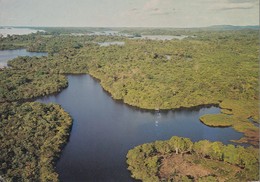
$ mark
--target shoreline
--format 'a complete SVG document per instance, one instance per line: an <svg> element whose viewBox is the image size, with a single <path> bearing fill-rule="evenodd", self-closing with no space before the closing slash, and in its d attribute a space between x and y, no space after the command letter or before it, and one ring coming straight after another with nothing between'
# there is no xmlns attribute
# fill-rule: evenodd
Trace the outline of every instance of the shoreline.
<svg viewBox="0 0 260 182"><path fill-rule="evenodd" d="M99 83L102 88L106 93L107 94L116 102L123 104L125 104L130 107L134 109L136 109L142 111L157 111L157 109L157 108L151 109L153 108L146 108L135 105L132 105L124 101L124 99L115 99L110 91L107 90L101 83L102 80L98 78L94 75L90 73L86 73ZM158 108L158 109L161 112L165 113L171 111L178 111L185 110L196 111L202 108L208 108L213 106L215 107L219 107L220 109L219 105L221 101L219 103L215 103L203 104L196 105L188 107L180 106L181 107L171 108L162 108L164 109ZM72 75L74 75L73 73Z"/></svg>
<svg viewBox="0 0 260 182"><path fill-rule="evenodd" d="M30 43L34 43L32 39L25 41L14 42L15 49L11 46L12 40L8 40L2 43L3 50L25 50L33 53L40 49L54 51L54 48L60 49L61 54L54 55L48 54L37 61L31 60L31 66L18 61L14 64L18 69L23 67L26 76L26 71L34 70L33 72L46 70L49 74L52 70L53 78L63 74L67 83L65 86L57 87L56 91L50 93L52 86L47 85L48 80L51 74L37 80L44 84L34 85L31 88L32 92L27 93L26 89L17 88L17 95L7 95L10 100L17 98L30 97L27 99L18 99L14 101L7 101L1 102L7 105L16 103L21 104L29 102L35 103L37 99L42 99L41 103L45 104L45 98L59 95L64 90L70 87L68 77L72 75L87 75L101 86L102 90L115 104L119 103L118 108L123 107L132 110L143 112L158 113L171 113L177 111L183 111L184 115L200 110L201 108L216 107L221 109L216 111L227 116L229 112L234 121L235 125L231 125L234 132L239 132L243 134L239 140L235 141L239 146L239 141L255 147L252 143L256 143L260 140L255 137L260 128L254 129L250 121L245 120L245 115L252 116L255 122L259 116L255 113L258 108L255 103L257 96L253 98L255 91L249 88L241 93L236 91L242 83L240 84L240 78L246 78L245 82L257 76L248 73L245 71L256 73L255 69L246 66L256 66L256 55L251 52L257 48L253 45L255 37L242 37L247 34L239 34L226 40L214 39L224 35L206 34L204 38L198 34L198 38L195 43L187 41L189 44L151 44L151 47L143 48L143 45L136 42L128 48L121 51L116 49L100 50L87 44L85 39L82 48L76 50L80 51L71 51L63 48L71 46L69 39L60 40L43 36L42 41L47 45L42 47L40 46L30 47ZM64 154L64 149L70 141L72 134L72 128L75 120L71 117L71 126L66 132L66 140L60 143L59 151L55 154L51 163L54 171L58 174L57 168L57 163ZM145 69L151 67L149 60L153 60L153 50L156 50L156 56L165 55L165 51L171 55L176 55L172 62L159 59L153 62L157 68L151 69L151 72ZM142 66L140 63L144 64L143 69L135 77L129 76L130 81L122 79L122 75L118 76L118 73L127 74L134 74L136 70L130 71L127 69ZM166 72L165 76L158 75L158 80L147 81L139 79L144 73L144 79L149 79L150 73L153 77L158 72ZM175 95L175 89L167 85L177 80L176 88L180 90L181 94ZM221 126L210 126L203 122L199 119L206 132L212 131L207 127L222 128ZM169 78L169 82L165 82L161 87L157 87L156 82L161 82L164 78ZM220 124L223 121L214 116L210 123ZM192 129L189 124L185 124L180 123L180 129L184 131L186 127ZM192 57L194 62L194 68L191 59L187 63L187 67L182 61L186 62L187 57ZM177 64L175 69L167 69L167 66L173 66L175 60ZM249 85L254 89L256 81L251 80ZM198 88L193 86L196 80L201 84ZM58 47L51 46L52 41L58 42ZM148 89L142 89L142 82L147 84ZM236 72L241 64L244 72ZM244 46L244 41L250 42L250 46ZM190 123L199 122L194 117ZM55 85L60 85L56 80L53 83L55 91ZM47 90L41 89L41 85L46 85ZM188 88L194 88L200 92L195 92ZM131 61L129 65L123 62L127 60ZM19 71L18 76L23 76L23 72ZM229 133L225 132L225 136L233 136ZM64 121L61 117L57 117L59 121ZM249 63L245 57L252 59ZM198 114L201 115L207 113L203 111ZM237 60L233 63L240 63L238 64L233 64L232 59ZM166 63L165 66L161 66L161 62ZM160 108L154 106L165 106L165 108ZM177 76L170 77L176 72ZM103 53L106 59L103 59L103 55L98 53ZM70 112L63 111L70 116ZM148 62L139 62L143 59ZM75 73L64 73L65 71ZM225 131L223 128L218 131ZM194 50L189 48L194 46ZM195 79L190 79L193 75ZM156 92L151 89L157 89ZM206 42L205 46L202 41ZM159 51L160 47L164 48ZM138 55L134 50L138 51ZM195 70L197 74L193 74ZM237 73L239 77L235 77ZM119 83L117 79L121 79ZM5 49L9 47L12 49ZM226 107L223 106L225 102Z"/></svg>
<svg viewBox="0 0 260 182"><path fill-rule="evenodd" d="M164 113L170 112L187 110L190 111L197 111L203 108L216 107L220 108L221 109L226 109L225 107L221 108L220 103L223 101L219 100L219 103L206 104L202 104L189 107L185 107L181 106L177 108L159 109L142 108L142 107L132 105L128 103L124 102L124 99L115 99L112 95L112 93L105 88L101 83L101 79L97 78L94 74L88 73L62 73L60 74L65 76L67 81L67 85L63 87L61 87L59 91L55 92L45 95L30 98L26 99L21 99L13 101L7 101L7 103L18 102L16 103L31 102L36 102L37 99L50 96L56 96L69 86L68 78L67 77L69 76L88 75L97 82L101 86L103 91L116 102L120 104L126 104L129 108L140 111L141 112L154 112L158 111ZM243 143L248 144L255 146L257 146L254 144L258 142L256 141L250 142L249 138L245 136L247 136L247 131L243 132L233 127L233 125L227 126L222 126L208 125L199 119L203 124L209 127L220 128L232 127L236 132L244 133L241 139L237 140L234 141L239 144ZM4 102L0 102L1 103L6 103Z"/></svg>

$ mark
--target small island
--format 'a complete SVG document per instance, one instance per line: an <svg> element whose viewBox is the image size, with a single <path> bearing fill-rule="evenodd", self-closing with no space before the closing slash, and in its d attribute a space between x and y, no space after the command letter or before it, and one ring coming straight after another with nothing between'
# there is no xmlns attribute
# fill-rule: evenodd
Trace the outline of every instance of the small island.
<svg viewBox="0 0 260 182"><path fill-rule="evenodd" d="M127 160L128 168L131 172L133 178L141 180L145 182L154 181L202 181L245 181L258 180L259 176L259 150L252 147L246 148L240 146L228 145L224 145L220 142L209 142L208 140L204 140L194 143L189 140L191 139L173 136L170 140L164 141L156 141L151 143L140 145L130 150L127 155Z"/></svg>

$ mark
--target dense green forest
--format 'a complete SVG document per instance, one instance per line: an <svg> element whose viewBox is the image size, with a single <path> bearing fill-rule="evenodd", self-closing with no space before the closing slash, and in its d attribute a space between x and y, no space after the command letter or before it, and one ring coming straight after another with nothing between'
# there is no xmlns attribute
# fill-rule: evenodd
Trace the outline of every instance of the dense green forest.
<svg viewBox="0 0 260 182"><path fill-rule="evenodd" d="M88 73L99 79L102 86L106 90L112 95L114 99L121 99L127 104L147 109L170 109L194 107L199 105L214 104L226 105L222 110L222 114L221 121L224 117L233 120L225 126L232 126L238 131L245 133L245 138L241 139L240 142L249 142L255 145L259 144L259 132L257 127L247 119L251 118L253 122L259 122L258 105L258 32L254 30L243 30L235 31L231 31L217 31L193 32L196 37L189 37L182 40L168 40L164 41L152 40L143 40L127 39L123 37L103 36L55 36L53 39L49 37L37 35L39 40L45 42L44 48L36 46L32 50L47 51L52 48L55 44L61 47L54 55L47 58L17 58L9 63L13 68L54 73ZM100 46L95 42L104 41L114 41L120 40L125 42L124 46L115 45L111 46ZM218 120L220 115L210 115L211 121ZM206 118L202 116L201 120L206 124L210 122L205 122ZM78 47L73 46L73 42L82 45ZM30 43L28 49L32 49Z"/></svg>
<svg viewBox="0 0 260 182"><path fill-rule="evenodd" d="M74 48L78 49L85 45L95 42L111 41L124 40L125 38L118 36L98 36L94 35L90 36L74 36L70 34L62 34L62 32L55 32L58 30L54 29L57 30L53 33L43 32L39 32L27 35L15 35L4 37L0 37L0 50L13 49L25 48L29 51L34 52L47 52L50 54L48 55L53 55L61 51L66 48Z"/></svg>
<svg viewBox="0 0 260 182"><path fill-rule="evenodd" d="M70 55L63 49L55 56L47 59L47 61L35 60L28 58L25 62L24 58L10 63L10 65L17 68L43 70L47 71L55 69L63 73L80 72L84 73L88 72L101 80L102 86L112 94L115 99L123 99L126 103L143 108L154 109L154 108L167 109L219 103L220 100L228 99L243 100L258 100L258 43L256 31L249 32L232 32L206 35L198 40L193 38L182 40L163 41L141 40L125 40L126 46L113 46L101 47L93 43L88 43L82 48L78 50L74 49ZM66 45L72 49L74 47L68 43L63 43L64 36L57 45ZM82 71L77 68L71 69L69 68L75 64L83 67ZM44 51L44 49L38 47L36 50ZM70 35L67 41L70 42ZM208 36L212 36L210 41Z"/></svg>
<svg viewBox="0 0 260 182"><path fill-rule="evenodd" d="M14 151L9 155L19 153L18 158L12 161L10 157L1 158L1 175L8 179L25 179L29 176L35 179L57 179L57 174L53 172L53 162L66 138L71 122L69 117L59 106L34 103L15 104L11 101L21 101L58 92L69 85L64 74L72 74L87 73L100 80L102 87L111 94L114 99L119 99L130 105L148 109L168 109L187 108L204 105L217 104L221 107L221 114L203 115L200 119L205 125L216 127L224 127L231 126L236 130L244 133L244 137L237 141L259 146L259 127L255 126L259 119L258 101L259 97L258 69L259 43L257 30L232 30L224 31L210 30L134 29L127 29L124 33L140 34L193 35L182 40L165 40L133 39L120 36L100 36L96 35L82 36L72 36L73 28L66 30L62 28L46 28L46 32L40 32L28 35L0 37L0 49L10 49L25 48L30 51L43 52L49 52L48 57L19 57L7 63L11 67L0 70L0 85L1 119L0 126L13 137L17 127L25 125L26 135L22 128L22 135L33 143L39 139L39 144L43 146L41 135L37 128L29 129L35 122L51 134L43 137L59 137L58 143L50 143L47 147L56 147L53 153L47 153L51 160L46 161L44 155L41 161L41 148L35 148L32 155L23 159L21 165L17 162L27 154L29 149L16 149L25 145L20 141L15 145L9 145L8 141L16 141L5 135L0 135L4 148L0 147L1 152L8 156L10 151ZM189 180L193 178L202 181L212 181L217 179L244 180L256 180L258 158L253 148L245 149L241 147L225 146L219 143L211 143L204 141L192 144L188 139L177 139L189 144L189 150L178 149L182 154L175 154L174 143L170 144L172 140L164 142L160 141L152 144L146 144L130 151L128 155L129 168L135 178L146 180L170 179L179 180ZM180 174L176 171L167 171L171 161L183 161L188 164L199 165L207 169L204 176L192 176L188 174ZM124 41L125 45L100 46L96 43L108 41ZM86 33L97 30L77 30L76 33ZM44 169L40 162L48 162L48 169ZM231 154L237 153L239 159L230 159ZM62 127L64 136L59 135L58 127ZM214 157L218 147L220 158ZM27 167L29 172L25 173L19 170ZM34 159L32 164L27 164L30 157ZM34 171L30 171L30 166L37 166ZM200 143L209 148L200 148ZM151 149L141 149L144 145ZM7 151L7 145L12 147ZM139 161L134 164L133 159ZM165 171L159 171L165 167ZM252 163L247 161L252 159Z"/></svg>
<svg viewBox="0 0 260 182"><path fill-rule="evenodd" d="M54 169L54 163L60 152L62 147L67 140L72 122L71 118L58 104L48 104L48 105L35 102L28 102L23 104L11 103L1 103L0 106L0 152L0 175L7 181L58 181L58 176Z"/></svg>
<svg viewBox="0 0 260 182"><path fill-rule="evenodd" d="M58 74L54 74L42 71L38 71L34 72L30 70L19 70L9 69L5 69L0 72L0 102L15 101L24 99L28 99L46 95L54 93L61 91L62 88L67 87L68 83L66 77L63 75Z"/></svg>
<svg viewBox="0 0 260 182"><path fill-rule="evenodd" d="M220 142L211 142L204 140L193 143L187 138L183 138L174 136L170 140L164 141L158 141L151 143L140 145L130 150L127 155L127 160L128 168L131 172L133 178L148 182L153 181L198 181L202 182L207 181L213 182L216 181L239 181L243 182L257 180L259 179L259 150L252 147L246 148L240 146L228 145L224 145Z"/></svg>

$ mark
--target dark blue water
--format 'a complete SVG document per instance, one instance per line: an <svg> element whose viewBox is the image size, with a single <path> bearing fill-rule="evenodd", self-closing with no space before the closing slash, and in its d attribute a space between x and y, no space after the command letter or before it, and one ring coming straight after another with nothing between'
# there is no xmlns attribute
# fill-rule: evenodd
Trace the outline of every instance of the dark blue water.
<svg viewBox="0 0 260 182"><path fill-rule="evenodd" d="M31 56L29 57L38 56L36 57L43 56L47 56L47 53L39 52L29 52L25 50L27 49L19 49L15 50L0 50L0 68L8 66L7 65L8 60L14 59L15 58L19 56Z"/></svg>
<svg viewBox="0 0 260 182"><path fill-rule="evenodd" d="M220 109L216 107L188 110L161 112L152 111L150 112L136 109L120 102L115 101L103 90L98 82L88 75L76 75L72 76L68 76L69 82L69 87L64 90L59 94L54 96L45 97L37 101L47 103L52 102L60 104L74 119L73 125L69 141L63 151L60 159L57 164L57 172L59 173L61 181L132 181L125 162L127 151L137 145L158 140L165 140L171 138L173 135L190 138L192 141L196 141L205 139L213 141L220 141L226 144L231 143L229 140L242 138L242 134L235 131L231 128L215 128L207 127L198 120L201 115L212 113L219 113Z"/></svg>

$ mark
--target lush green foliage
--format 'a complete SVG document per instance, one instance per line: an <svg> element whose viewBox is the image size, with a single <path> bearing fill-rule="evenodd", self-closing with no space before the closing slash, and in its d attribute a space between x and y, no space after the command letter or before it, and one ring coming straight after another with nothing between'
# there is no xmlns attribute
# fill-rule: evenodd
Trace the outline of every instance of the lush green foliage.
<svg viewBox="0 0 260 182"><path fill-rule="evenodd" d="M9 49L14 49L25 48L29 51L34 52L48 52L50 56L51 55L57 54L57 53L66 48L73 48L78 49L85 45L87 45L94 42L113 41L122 40L123 38L122 37L108 36L94 36L96 35L88 36L74 36L70 34L68 35L63 35L59 30L55 30L53 31L49 31L52 33L46 33L40 32L32 34L26 35L16 35L4 37L0 37L0 50Z"/></svg>
<svg viewBox="0 0 260 182"><path fill-rule="evenodd" d="M0 49L17 48L26 48L31 51L41 51L48 52L50 56L40 58L20 57L8 63L13 68L0 71L0 98L1 102L35 97L56 92L67 85L66 79L59 74L74 73L88 73L99 79L102 86L116 99L122 99L125 103L147 109L171 109L209 104L220 104L222 114L201 117L205 123L214 126L224 126L231 125L237 130L245 133L245 137L240 142L250 142L258 146L258 136L259 129L252 124L248 119L255 121L259 120L258 109L258 58L259 48L258 31L250 30L232 31L170 30L150 30L144 29L134 30L128 29L127 31L136 34L155 34L165 31L159 34L180 35L196 35L182 40L159 41L126 39L122 37L106 36L79 36L63 35L69 33L73 30L55 29L47 29L48 32L21 36L11 36L4 38L0 38ZM217 142L211 143L207 141L198 142L194 144L188 139L175 137L168 141L158 141L152 144L146 144L135 148L128 153L129 168L133 173L133 177L149 181L157 181L161 179L158 173L160 169L159 165L165 156L182 154L184 156L190 153L191 160L211 169L215 175L203 176L198 181L216 180L214 176L221 175L215 169L222 165L223 177L228 171L224 162L216 163L217 159L241 167L237 173L234 169L232 173L235 179L244 180L258 180L258 159L254 149L230 146L225 146ZM104 41L125 41L125 46L116 46L101 47L95 43ZM189 181L189 177L183 175L180 179ZM90 31L82 29L77 33L86 33ZM8 106L15 109L21 106ZM207 158L213 159L212 164ZM29 111L28 114L38 114ZM200 160L201 155L204 160Z"/></svg>
<svg viewBox="0 0 260 182"><path fill-rule="evenodd" d="M133 34L150 35L172 35L176 36L181 35L189 35L204 36L206 31L206 34L213 34L217 31L219 34L219 31L223 31L232 33L235 30L241 30L250 29L259 30L259 26L241 26L221 25L215 25L217 26L213 26L201 28L154 28L147 28L143 27L135 28L128 27L130 28L119 28L115 29L123 33Z"/></svg>
<svg viewBox="0 0 260 182"><path fill-rule="evenodd" d="M233 125L233 121L231 117L225 114L214 114L216 115L210 114L206 114L208 115L202 115L204 116L200 117L201 122L202 122L207 125L209 126L220 127L224 127L231 126Z"/></svg>
<svg viewBox="0 0 260 182"><path fill-rule="evenodd" d="M210 114L202 116L200 119L203 123L209 126L231 126L236 130L245 134L245 136L241 139L235 142L247 143L254 144L252 145L259 146L259 127L254 126L258 122L259 124L259 115L258 106L257 108L258 101L257 100L249 102L248 101L238 100L229 100L227 99L220 103L221 110L222 114Z"/></svg>
<svg viewBox="0 0 260 182"><path fill-rule="evenodd" d="M227 39L223 39L206 41L188 40L178 41L127 41L125 46L121 47L117 46L102 47L94 50L89 48L84 49L81 54L84 54L91 58L89 62L89 73L100 79L103 87L112 94L115 99L123 99L126 103L143 108L153 109L156 108L166 109L182 107L189 107L198 105L219 103L219 100L230 99L243 99L249 102L258 98L258 57L257 53L258 47L258 43L256 37L248 39L248 37L243 38L230 37L231 40ZM166 55L170 55L170 59L166 59ZM237 50L233 50L235 44Z"/></svg>
<svg viewBox="0 0 260 182"><path fill-rule="evenodd" d="M112 94L115 99L123 99L126 103L143 108L153 109L156 108L166 109L195 106L205 104L214 104L226 99L245 100L249 102L258 98L258 49L257 32L240 32L232 32L235 34L225 33L206 34L205 37L212 36L209 40L188 39L180 41L175 40L169 41L133 40L125 40L126 46L113 46L103 47L93 44L86 45L70 57L61 55L43 62L25 61L17 61L17 64L10 64L19 68L23 63L27 69L30 65L33 69L55 69L52 64L57 64L58 69L64 72L75 73L88 71L91 75L100 79L103 87ZM70 69L74 64L79 65L80 69ZM63 68L65 61L68 69ZM248 37L246 33L251 33ZM57 63L60 60L62 64Z"/></svg>
<svg viewBox="0 0 260 182"><path fill-rule="evenodd" d="M54 170L54 161L60 152L63 145L67 140L72 122L71 118L59 105L53 104L49 104L47 105L35 102L29 103L28 102L23 104L10 104L4 103L0 104L0 154L0 174L6 181L58 181L57 174Z"/></svg>
<svg viewBox="0 0 260 182"><path fill-rule="evenodd" d="M26 45L30 44L28 43L34 40L34 35L32 34L28 35L15 35L11 36L9 35L6 37L0 37L0 50L13 49L17 49L26 47Z"/></svg>
<svg viewBox="0 0 260 182"><path fill-rule="evenodd" d="M74 73L72 74L83 73L87 73L88 69L87 63L83 61L83 60L78 54L78 50L73 48L67 48L63 50L58 54L54 56L43 57L39 58L35 57L19 57L8 62L8 65L16 69L29 70L35 72L45 72L55 74L59 74L59 73L63 74Z"/></svg>
<svg viewBox="0 0 260 182"><path fill-rule="evenodd" d="M111 93L114 99L121 99L126 103L135 106L148 109L170 109L195 106L207 104L231 103L227 109L223 108L221 115L207 116L207 121L212 126L228 126L232 125L236 130L246 133L246 137L240 142L250 142L258 146L258 128L248 121L248 118L253 118L256 122L258 119L258 57L258 32L253 30L244 30L240 31L191 31L197 36L192 38L187 38L183 40L160 41L144 40L136 40L110 36L79 36L74 37L70 36L58 36L48 35L51 37L42 36L38 35L39 42L45 42L45 49L35 46L35 50L47 51L46 47L52 50L54 45L60 46L54 56L39 59L33 58L18 58L8 64L17 69L21 69L54 73L88 73L99 79L104 89ZM98 40L106 41L109 40L123 40L126 44L123 46L112 45L114 46L101 47L93 42ZM78 48L72 46L74 41L84 46ZM232 116L226 116L231 113L230 109L233 109ZM227 119L233 122L227 124Z"/></svg>
<svg viewBox="0 0 260 182"><path fill-rule="evenodd" d="M259 151L251 147L247 148L239 146L237 147L233 145L224 145L219 142L210 142L206 140L193 143L187 138L183 138L174 136L169 141L157 141L152 143L140 145L130 150L127 155L127 159L128 169L132 172L132 177L145 181L160 181L163 176L160 176L160 166L162 166L162 161L166 160L173 155L178 155L191 164L189 165L197 164L211 171L211 176L199 176L199 181L206 181L210 179L215 180L226 179L223 181L240 181L259 180ZM183 176L176 171L169 179L163 179L167 181L185 178L196 179L192 176ZM238 166L239 170L231 172L232 166ZM232 176L228 174L232 172Z"/></svg>
<svg viewBox="0 0 260 182"><path fill-rule="evenodd" d="M30 70L21 70L5 69L0 71L0 102L13 101L32 98L39 96L42 96L53 93L58 92L63 88L67 86L68 83L66 78L64 75L56 74L51 74L46 72L40 71L34 72Z"/></svg>

